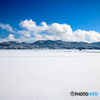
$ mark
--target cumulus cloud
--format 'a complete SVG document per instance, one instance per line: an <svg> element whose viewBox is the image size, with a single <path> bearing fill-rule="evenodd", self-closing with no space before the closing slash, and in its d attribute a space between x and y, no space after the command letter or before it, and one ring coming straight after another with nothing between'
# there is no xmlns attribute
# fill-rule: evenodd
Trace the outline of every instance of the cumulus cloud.
<svg viewBox="0 0 100 100"><path fill-rule="evenodd" d="M15 41L16 39L15 40L14 36L15 35L9 34L10 35L6 38L11 41Z"/></svg>
<svg viewBox="0 0 100 100"><path fill-rule="evenodd" d="M19 24L21 28L23 28L28 30L32 32L33 34L33 35L37 33L40 33L44 31L48 28L48 25L44 22L43 22L38 26L37 27L36 22L32 21L32 19L28 20L30 21L26 20L19 23L21 24Z"/></svg>
<svg viewBox="0 0 100 100"><path fill-rule="evenodd" d="M74 32L76 40L78 41L91 42L96 42L100 41L100 33L99 33L95 31L87 31L78 29L78 30Z"/></svg>
<svg viewBox="0 0 100 100"><path fill-rule="evenodd" d="M95 31L88 31L77 29L79 30L73 31L70 25L63 23L65 24L53 23L49 25L45 22L42 22L38 25L36 25L36 22L31 19L29 20L26 19L26 20L20 22L19 26L23 29L21 30L13 29L9 24L5 24L1 23L0 26L2 29L6 29L8 31L16 34L20 36L20 38L17 38L15 39L13 34L9 34L8 38L5 39L7 40L11 40L22 41L33 42L39 40L57 40L72 41L76 41L81 42L79 41L88 42L96 42L100 41L100 33L99 33ZM5 41L4 39L0 39L0 41Z"/></svg>
<svg viewBox="0 0 100 100"><path fill-rule="evenodd" d="M4 42L11 41L15 41L17 40L13 37L15 36L11 34L10 33L6 39L0 39L0 42Z"/></svg>

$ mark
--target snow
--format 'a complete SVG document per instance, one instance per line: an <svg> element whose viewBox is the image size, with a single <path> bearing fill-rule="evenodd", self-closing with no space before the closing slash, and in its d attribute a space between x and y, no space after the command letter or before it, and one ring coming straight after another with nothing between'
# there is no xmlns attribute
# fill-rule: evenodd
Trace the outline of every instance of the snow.
<svg viewBox="0 0 100 100"><path fill-rule="evenodd" d="M100 93L100 51L98 50L84 50L80 51L76 50L0 50L0 100L100 100L100 95L96 96L77 96L71 97L70 94L71 91L78 92L96 92Z"/></svg>

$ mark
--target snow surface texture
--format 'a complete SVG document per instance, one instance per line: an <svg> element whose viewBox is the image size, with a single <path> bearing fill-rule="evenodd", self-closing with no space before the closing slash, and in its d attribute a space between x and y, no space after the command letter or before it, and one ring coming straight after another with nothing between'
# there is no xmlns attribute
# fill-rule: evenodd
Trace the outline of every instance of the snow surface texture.
<svg viewBox="0 0 100 100"><path fill-rule="evenodd" d="M87 50L82 51L74 50L0 50L0 100L100 100L100 51L94 50L91 51ZM70 94L71 91L80 92L98 92L99 96L77 96L71 97Z"/></svg>

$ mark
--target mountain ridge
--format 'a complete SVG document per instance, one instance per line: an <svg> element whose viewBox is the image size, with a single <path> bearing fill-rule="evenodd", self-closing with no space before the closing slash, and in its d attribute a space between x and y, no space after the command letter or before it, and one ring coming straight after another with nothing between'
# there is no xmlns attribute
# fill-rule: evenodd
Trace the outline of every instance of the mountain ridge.
<svg viewBox="0 0 100 100"><path fill-rule="evenodd" d="M4 42L0 43L0 49L100 49L100 42L86 43L88 42L74 42L68 41L56 40L52 41L54 40L39 40L37 41L33 42L35 43L20 42L12 41Z"/></svg>

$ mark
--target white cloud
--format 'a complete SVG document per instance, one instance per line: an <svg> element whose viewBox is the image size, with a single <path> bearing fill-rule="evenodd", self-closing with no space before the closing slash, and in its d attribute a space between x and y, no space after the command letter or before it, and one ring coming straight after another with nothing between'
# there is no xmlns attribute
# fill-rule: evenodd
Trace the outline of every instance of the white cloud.
<svg viewBox="0 0 100 100"><path fill-rule="evenodd" d="M78 29L78 30L74 32L76 40L78 41L91 42L96 42L100 41L100 33L93 31L87 31Z"/></svg>
<svg viewBox="0 0 100 100"><path fill-rule="evenodd" d="M17 31L17 33L26 37L30 37L31 36L30 32L29 32L25 30L20 30L22 31Z"/></svg>
<svg viewBox="0 0 100 100"><path fill-rule="evenodd" d="M23 41L30 42L36 41L39 40L44 40L41 36L33 37L29 37L27 38L23 36L20 36L20 38L17 38L16 41L23 42Z"/></svg>
<svg viewBox="0 0 100 100"><path fill-rule="evenodd" d="M15 40L14 36L15 35L9 34L10 35L6 38L11 41L15 41L16 39Z"/></svg>
<svg viewBox="0 0 100 100"><path fill-rule="evenodd" d="M36 33L40 33L44 31L48 28L47 24L44 22L43 22L38 26L37 27L36 22L32 21L32 19L28 20L30 21L26 20L19 23L21 24L19 24L21 28L27 29L28 30L34 33L32 34L34 35Z"/></svg>
<svg viewBox="0 0 100 100"><path fill-rule="evenodd" d="M62 36L66 34L66 35L69 34L67 35L72 35L73 32L70 26L66 24L62 24L54 23L50 25L47 30L48 33L53 34L57 36Z"/></svg>
<svg viewBox="0 0 100 100"><path fill-rule="evenodd" d="M28 20L27 19L25 20L20 22L19 26L23 29L21 30L14 29L14 31L11 26L8 24L4 25L6 24L0 24L0 27L3 29L5 29L9 31L10 32L17 33L15 34L20 35L20 38L17 38L15 39L13 34L10 34L7 39L8 40L24 41L30 41L45 40L57 40L72 41L76 41L91 42L96 42L100 41L100 33L99 33L95 31L89 31L81 30L79 29L73 32L73 31L70 25L66 24L53 23L50 25L49 25L45 22L41 22L41 24L40 25L36 25L36 22L32 21L32 19ZM4 39L2 40L1 38L0 42L1 40L4 41Z"/></svg>
<svg viewBox="0 0 100 100"><path fill-rule="evenodd" d="M0 27L3 29L5 29L10 32L15 32L9 24L6 24L0 23Z"/></svg>
<svg viewBox="0 0 100 100"><path fill-rule="evenodd" d="M54 40L54 36L45 35L45 39L48 40Z"/></svg>
<svg viewBox="0 0 100 100"><path fill-rule="evenodd" d="M46 31L48 34L51 34L57 37L62 40L69 41L71 41L71 37L72 39L74 35L72 30L70 26L71 25L63 24L54 23L50 25Z"/></svg>
<svg viewBox="0 0 100 100"><path fill-rule="evenodd" d="M7 42L9 40L5 39L1 39L0 37L0 42Z"/></svg>
<svg viewBox="0 0 100 100"><path fill-rule="evenodd" d="M12 33L15 33L26 37L30 37L31 36L30 32L29 32L26 30L20 30L20 31L15 28L13 28L16 30L13 30L13 29L9 24L5 24L1 23L0 26L1 28L6 30Z"/></svg>
<svg viewBox="0 0 100 100"><path fill-rule="evenodd" d="M11 34L10 33L6 39L0 39L0 42L4 42L11 41L15 41L17 40L13 37L15 36Z"/></svg>

